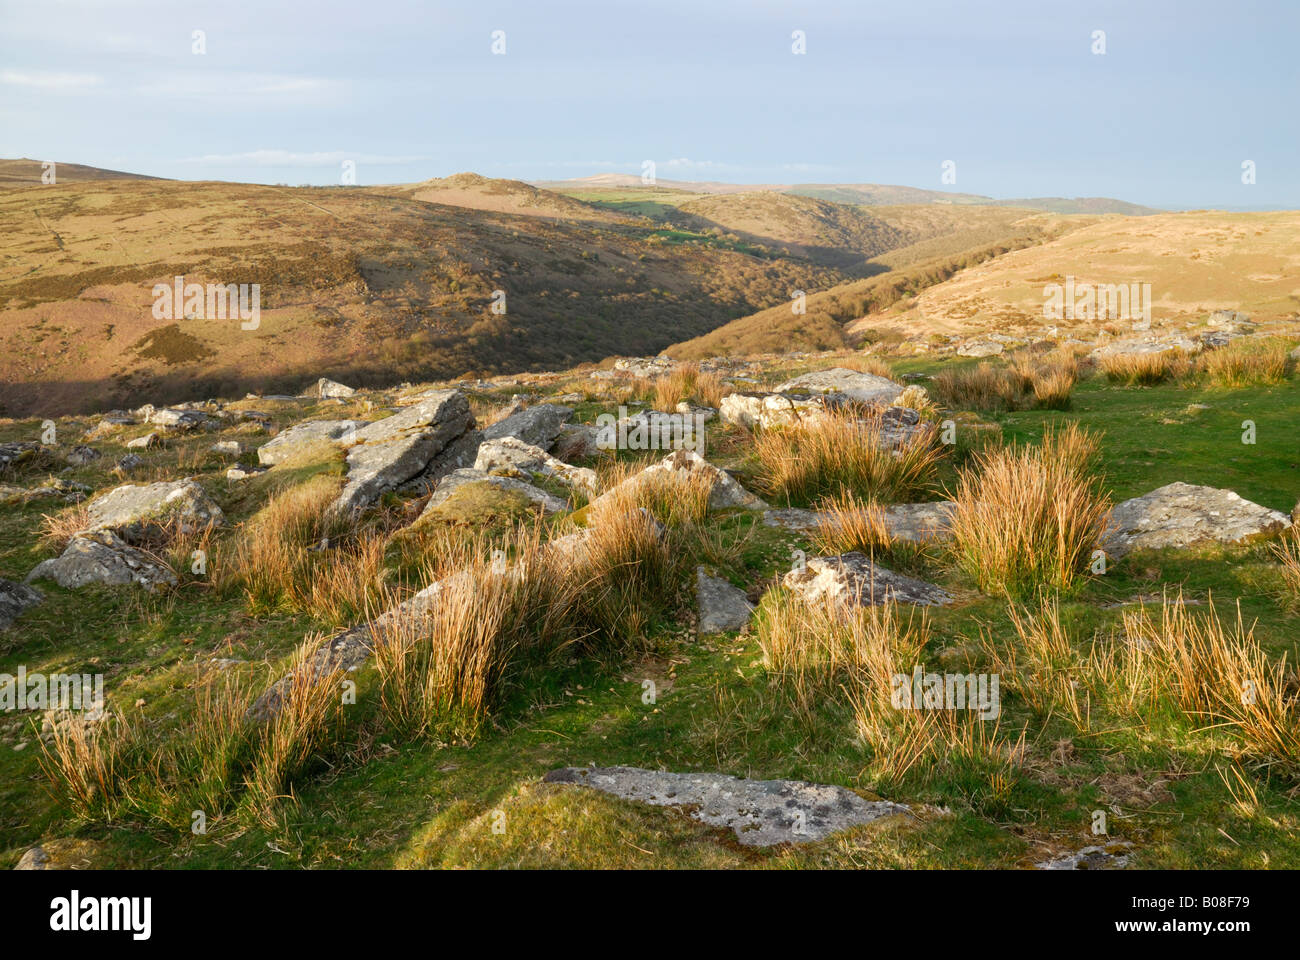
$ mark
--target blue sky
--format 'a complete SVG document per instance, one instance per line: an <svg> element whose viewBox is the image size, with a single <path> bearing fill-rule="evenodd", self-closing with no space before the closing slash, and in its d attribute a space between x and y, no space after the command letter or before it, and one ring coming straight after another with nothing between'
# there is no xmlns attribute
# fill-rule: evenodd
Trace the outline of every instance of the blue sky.
<svg viewBox="0 0 1300 960"><path fill-rule="evenodd" d="M766 0L571 0L476 2L225 0L219 2L0 0L0 155L85 163L175 178L337 184L343 159L354 160L359 183L405 182L464 171L524 179L557 179L609 172L640 173L642 160L654 160L659 178L746 182L867 182L903 184L996 196L1109 196L1169 208L1300 208L1300 57L1300 2L922 2L770 2ZM956 184L940 183L944 160L955 162ZM805 32L807 53L791 53L794 30ZM193 30L205 31L206 54L193 54ZM1255 163L1256 184L1242 184L1242 162ZM505 55L491 53L495 30L505 31ZM1105 55L1092 53L1097 30L1105 31Z"/></svg>

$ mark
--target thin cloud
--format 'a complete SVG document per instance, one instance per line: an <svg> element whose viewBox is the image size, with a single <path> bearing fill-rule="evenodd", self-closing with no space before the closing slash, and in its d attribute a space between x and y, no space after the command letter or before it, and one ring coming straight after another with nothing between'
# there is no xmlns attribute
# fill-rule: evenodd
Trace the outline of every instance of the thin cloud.
<svg viewBox="0 0 1300 960"><path fill-rule="evenodd" d="M34 72L5 70L0 72L0 83L37 89L50 90L71 90L84 89L101 85L104 78L94 74L63 72Z"/></svg>
<svg viewBox="0 0 1300 960"><path fill-rule="evenodd" d="M427 157L380 155L348 152L344 151L301 152L273 149L265 149L231 154L211 154L180 159L182 163L215 166L307 167L324 167L337 166L345 160L351 160L359 164L376 165L399 165L426 161Z"/></svg>

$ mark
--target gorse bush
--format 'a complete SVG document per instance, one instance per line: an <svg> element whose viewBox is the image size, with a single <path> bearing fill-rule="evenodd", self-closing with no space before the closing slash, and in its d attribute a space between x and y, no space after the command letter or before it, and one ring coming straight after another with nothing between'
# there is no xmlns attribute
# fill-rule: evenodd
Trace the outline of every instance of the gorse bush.
<svg viewBox="0 0 1300 960"><path fill-rule="evenodd" d="M952 550L956 562L985 592L1023 597L1044 586L1068 592L1078 585L1103 531L1110 503L1091 471L1098 448L1097 437L1072 425L1046 432L1040 446L1011 446L975 453L971 464L960 469L956 486L949 496L955 503L951 516Z"/></svg>

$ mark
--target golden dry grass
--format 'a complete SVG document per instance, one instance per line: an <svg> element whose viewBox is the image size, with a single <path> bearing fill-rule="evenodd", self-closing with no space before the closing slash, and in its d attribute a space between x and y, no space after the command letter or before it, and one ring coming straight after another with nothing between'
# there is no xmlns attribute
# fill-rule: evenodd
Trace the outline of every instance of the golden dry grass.
<svg viewBox="0 0 1300 960"><path fill-rule="evenodd" d="M1286 382L1291 366L1289 354L1291 342L1281 338L1240 338L1223 347L1206 352L1200 359L1198 365L1213 385L1232 388L1256 385L1274 385Z"/></svg>
<svg viewBox="0 0 1300 960"><path fill-rule="evenodd" d="M1091 473L1099 442L1096 436L1071 424L1065 428L1046 431L1041 446L1008 446L974 453L974 462L960 470L956 487L949 497L956 502L951 519L954 559L987 593L1025 596L1045 586L1067 591L1077 587L1101 533L1110 502Z"/></svg>

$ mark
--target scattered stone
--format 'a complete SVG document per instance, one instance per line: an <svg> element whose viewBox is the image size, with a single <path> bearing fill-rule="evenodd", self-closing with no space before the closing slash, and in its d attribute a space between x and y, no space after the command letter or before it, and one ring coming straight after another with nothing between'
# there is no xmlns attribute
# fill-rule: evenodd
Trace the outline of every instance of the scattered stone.
<svg viewBox="0 0 1300 960"><path fill-rule="evenodd" d="M72 448L65 459L70 465L78 467L87 465L101 458L102 454L97 450L92 447L84 445L80 445Z"/></svg>
<svg viewBox="0 0 1300 960"><path fill-rule="evenodd" d="M1004 352L1004 344L991 340L969 340L961 343L956 349L957 356L979 358L999 355Z"/></svg>
<svg viewBox="0 0 1300 960"><path fill-rule="evenodd" d="M540 474L594 497L597 489L597 475L593 469L574 467L515 437L504 437L499 439L485 441L479 446L473 469L502 476L511 476L522 479L531 479L533 474Z"/></svg>
<svg viewBox="0 0 1300 960"><path fill-rule="evenodd" d="M612 795L653 805L682 808L690 817L709 826L733 830L741 845L766 848L778 844L815 842L837 832L893 815L910 813L907 806L885 801L868 801L844 787L785 780L749 780L716 773L672 773L629 767L586 768L570 767L549 772L543 779L548 783L580 785Z"/></svg>
<svg viewBox="0 0 1300 960"><path fill-rule="evenodd" d="M220 441L212 445L211 450L219 455L238 457L243 453L241 445L238 441Z"/></svg>
<svg viewBox="0 0 1300 960"><path fill-rule="evenodd" d="M125 445L128 449L151 449L162 447L164 443L163 435L157 431L153 431L143 436L128 441Z"/></svg>
<svg viewBox="0 0 1300 960"><path fill-rule="evenodd" d="M352 442L357 432L369 423L362 420L313 420L299 423L282 431L258 449L258 461L265 466L272 466L282 462L302 450L314 445L324 443Z"/></svg>
<svg viewBox="0 0 1300 960"><path fill-rule="evenodd" d="M456 469L442 478L420 516L429 514L443 504L459 489L467 484L486 482L500 489L517 492L522 494L549 514L567 510L569 505L564 501L529 483L513 477L490 474L478 469Z"/></svg>
<svg viewBox="0 0 1300 960"><path fill-rule="evenodd" d="M599 431L594 425L579 424L566 424L561 430L552 447L552 451L556 457L563 461L568 461L579 458L595 457L600 451L598 443Z"/></svg>
<svg viewBox="0 0 1300 960"><path fill-rule="evenodd" d="M92 583L119 585L137 583L152 592L162 585L171 585L178 582L174 572L128 544L110 530L100 530L80 534L73 538L59 558L44 560L25 578L28 583L38 579L51 579L64 588L73 589Z"/></svg>
<svg viewBox="0 0 1300 960"><path fill-rule="evenodd" d="M175 481L165 481L144 485L123 485L92 500L87 506L88 522L87 530L112 530L129 543L138 542L155 530L178 524L183 532L193 532L224 523L224 516L219 506L211 500L197 482L189 478Z"/></svg>
<svg viewBox="0 0 1300 960"><path fill-rule="evenodd" d="M702 418L697 422L704 423L715 418L718 414L718 409L711 407L694 405L685 400L677 404L675 410L679 414Z"/></svg>
<svg viewBox="0 0 1300 960"><path fill-rule="evenodd" d="M741 630L748 624L754 609L745 592L725 580L709 575L704 567L697 568L697 591L698 623L697 630L700 635Z"/></svg>
<svg viewBox="0 0 1300 960"><path fill-rule="evenodd" d="M720 410L720 417L722 422L753 429L757 427L768 428L821 417L826 413L830 402L827 398L816 396L799 396L791 394L751 392L736 392L723 398Z"/></svg>
<svg viewBox="0 0 1300 960"><path fill-rule="evenodd" d="M115 469L124 474L129 473L141 466L145 462L143 458L136 454L130 453L122 457L115 465Z"/></svg>
<svg viewBox="0 0 1300 960"><path fill-rule="evenodd" d="M1036 869L1047 870L1096 870L1123 869L1129 865L1132 844L1126 841L1117 841L1104 846L1087 846L1073 853L1039 862L1034 864Z"/></svg>
<svg viewBox="0 0 1300 960"><path fill-rule="evenodd" d="M838 395L863 404L880 405L892 405L903 390L903 385L885 377L843 368L833 368L807 373L792 379L775 388L777 394L792 393L802 395L818 395L831 394Z"/></svg>
<svg viewBox="0 0 1300 960"><path fill-rule="evenodd" d="M1102 546L1112 558L1121 557L1133 550L1185 547L1202 542L1240 543L1251 539L1276 535L1293 524L1287 515L1246 500L1230 490L1174 482L1142 496L1125 501L1114 507Z"/></svg>
<svg viewBox="0 0 1300 960"><path fill-rule="evenodd" d="M796 592L808 603L814 605L829 602L838 605L880 605L891 599L895 602L922 606L943 605L953 602L953 597L938 586L891 571L872 562L865 554L856 551L834 556L813 558L806 561L804 568L786 574L782 583Z"/></svg>
<svg viewBox="0 0 1300 960"><path fill-rule="evenodd" d="M654 357L628 358L620 358L614 362L614 371L629 377L653 378L669 372L676 366L676 362L664 355Z"/></svg>
<svg viewBox="0 0 1300 960"><path fill-rule="evenodd" d="M356 393L356 389L322 376L314 386L304 393L304 396L313 396L322 399L333 399L350 397Z"/></svg>
<svg viewBox="0 0 1300 960"><path fill-rule="evenodd" d="M348 472L345 485L334 507L341 511L357 511L372 503L385 493L394 490L419 476L429 484L442 478L431 474L429 468L437 456L453 442L474 428L474 418L465 395L459 389L437 392L398 413L358 430L355 435L356 444L350 448L347 457ZM454 468L447 463L444 468L449 472Z"/></svg>
<svg viewBox="0 0 1300 960"><path fill-rule="evenodd" d="M757 509L767 509L767 503L745 490L732 476L708 462L692 450L676 450L659 463L650 466L602 494L590 503L591 508L607 501L620 493L627 492L625 488L652 481L657 475L666 471L672 473L689 473L702 472L711 477L713 481L709 496L708 508L712 510L732 508Z"/></svg>
<svg viewBox="0 0 1300 960"><path fill-rule="evenodd" d="M236 481L250 478L266 472L271 468L260 466L252 466L237 464L228 468L225 475L228 480Z"/></svg>
<svg viewBox="0 0 1300 960"><path fill-rule="evenodd" d="M1113 355L1142 355L1166 353L1172 351L1180 351L1188 355L1194 355L1201 351L1203 344L1198 340L1180 336L1167 336L1165 337L1114 341L1094 349L1090 355L1094 357L1103 357Z"/></svg>
<svg viewBox="0 0 1300 960"><path fill-rule="evenodd" d="M216 426L214 419L205 413L197 410L176 408L168 408L153 412L148 418L146 422L177 432L189 432Z"/></svg>
<svg viewBox="0 0 1300 960"><path fill-rule="evenodd" d="M82 839L61 838L43 841L25 851L14 870L79 870L92 869L96 866L97 856L102 843Z"/></svg>
<svg viewBox="0 0 1300 960"><path fill-rule="evenodd" d="M1212 313L1207 321L1207 326L1230 333L1240 335L1250 332L1258 326L1251 320L1248 314L1231 310L1217 310Z"/></svg>
<svg viewBox="0 0 1300 960"><path fill-rule="evenodd" d="M40 499L59 499L66 503L76 503L82 501L91 488L85 484L51 476L35 487L27 488L11 485L0 485L0 503L6 504L27 503Z"/></svg>
<svg viewBox="0 0 1300 960"><path fill-rule="evenodd" d="M9 628L23 611L38 604L44 599L44 595L35 588L0 577L0 631Z"/></svg>
<svg viewBox="0 0 1300 960"><path fill-rule="evenodd" d="M548 452L573 412L572 407L556 404L540 404L519 411L484 429L483 434L484 440L494 440L510 436Z"/></svg>

